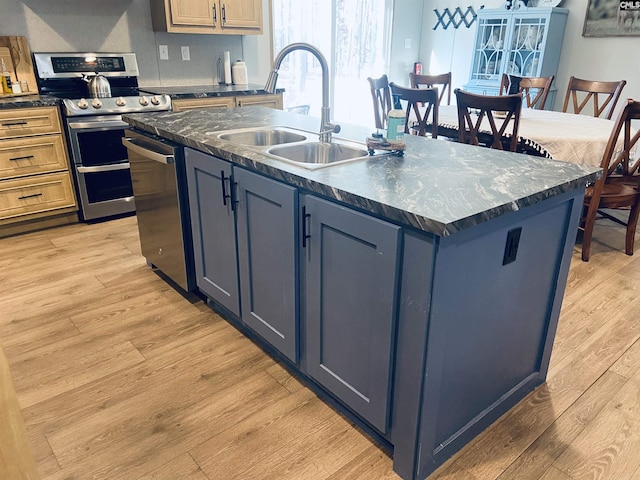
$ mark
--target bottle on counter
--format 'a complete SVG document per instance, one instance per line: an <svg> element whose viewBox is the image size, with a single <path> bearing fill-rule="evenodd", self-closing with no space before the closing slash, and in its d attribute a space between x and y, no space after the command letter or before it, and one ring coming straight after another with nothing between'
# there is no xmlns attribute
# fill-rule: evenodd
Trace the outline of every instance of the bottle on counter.
<svg viewBox="0 0 640 480"><path fill-rule="evenodd" d="M405 120L405 113L402 108L399 95L393 95L394 105L393 109L389 111L387 118L387 139L392 140L402 140L404 136Z"/></svg>
<svg viewBox="0 0 640 480"><path fill-rule="evenodd" d="M2 85L2 92L5 94L9 94L13 93L12 90L12 84L11 77L7 69L6 63L5 63L4 59L0 59L1 60L0 65L0 81Z"/></svg>
<svg viewBox="0 0 640 480"><path fill-rule="evenodd" d="M246 63L239 59L232 65L232 71L233 83L237 85L244 85L248 83L247 76L247 72Z"/></svg>

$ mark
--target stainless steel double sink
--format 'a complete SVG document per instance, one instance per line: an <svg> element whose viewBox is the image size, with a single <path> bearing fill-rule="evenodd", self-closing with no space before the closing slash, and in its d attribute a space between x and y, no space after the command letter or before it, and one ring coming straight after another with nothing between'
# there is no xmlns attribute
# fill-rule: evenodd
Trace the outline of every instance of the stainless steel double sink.
<svg viewBox="0 0 640 480"><path fill-rule="evenodd" d="M208 133L208 135L215 135L217 139L244 146L265 153L273 158L294 164L309 169L315 169L368 158L369 154L366 145L342 140L335 140L331 143L323 143L316 140L317 134L287 127L259 127Z"/></svg>

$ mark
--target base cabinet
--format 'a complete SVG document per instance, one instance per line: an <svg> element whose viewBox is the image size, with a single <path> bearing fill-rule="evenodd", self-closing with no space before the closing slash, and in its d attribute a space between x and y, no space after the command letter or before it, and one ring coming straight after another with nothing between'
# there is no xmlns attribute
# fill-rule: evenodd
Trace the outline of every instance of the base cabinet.
<svg viewBox="0 0 640 480"><path fill-rule="evenodd" d="M208 297L223 306L294 363L298 361L298 257L296 252L298 195L297 189L238 167L233 167L227 161L187 148L185 157L193 234L197 287Z"/></svg>
<svg viewBox="0 0 640 480"><path fill-rule="evenodd" d="M305 269L305 309L304 313L306 372L384 434L387 430L391 387L396 288L397 281L400 227L377 219L313 196L304 196L306 230Z"/></svg>
<svg viewBox="0 0 640 480"><path fill-rule="evenodd" d="M232 167L227 161L186 148L185 153L186 169L192 228L196 277L196 284L203 293L236 315L240 316L240 305L237 262L237 253L234 216L230 194Z"/></svg>
<svg viewBox="0 0 640 480"><path fill-rule="evenodd" d="M298 362L298 277L297 230L298 193L297 189L241 168L233 167L233 180L236 185L236 212L242 312L241 317L243 322L293 362Z"/></svg>
<svg viewBox="0 0 640 480"><path fill-rule="evenodd" d="M283 108L283 96L281 92L275 94L253 95L223 96L221 97L189 98L176 99L172 101L172 111L181 111L199 108L211 108L215 109L228 108L251 106L262 106L282 110Z"/></svg>

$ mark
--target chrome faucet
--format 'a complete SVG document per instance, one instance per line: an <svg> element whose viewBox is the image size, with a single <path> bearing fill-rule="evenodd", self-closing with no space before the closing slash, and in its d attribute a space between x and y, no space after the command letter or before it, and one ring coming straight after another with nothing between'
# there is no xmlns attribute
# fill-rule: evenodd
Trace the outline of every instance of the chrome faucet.
<svg viewBox="0 0 640 480"><path fill-rule="evenodd" d="M293 43L286 46L279 52L274 61L273 66L266 83L264 89L268 93L275 93L278 75L278 71L285 56L295 50L302 50L310 52L317 58L320 63L322 72L322 101L320 134L320 142L331 143L331 134L340 132L340 125L330 123L329 90L329 71L327 62L324 56L317 48L310 44L306 43Z"/></svg>

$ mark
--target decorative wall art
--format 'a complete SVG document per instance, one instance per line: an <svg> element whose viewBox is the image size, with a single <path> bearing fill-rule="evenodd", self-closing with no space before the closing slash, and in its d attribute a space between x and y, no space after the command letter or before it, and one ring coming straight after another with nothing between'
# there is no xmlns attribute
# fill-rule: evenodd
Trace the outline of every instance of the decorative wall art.
<svg viewBox="0 0 640 480"><path fill-rule="evenodd" d="M587 8L583 30L583 36L640 36L640 0L589 0Z"/></svg>
<svg viewBox="0 0 640 480"><path fill-rule="evenodd" d="M446 7L441 14L438 9L434 9L437 20L433 30L437 29L440 24L445 31L451 24L456 29L463 24L469 29L476 19L476 13L472 6L468 6L464 12L460 7L456 7L453 12ZM484 8L483 4L480 9Z"/></svg>

